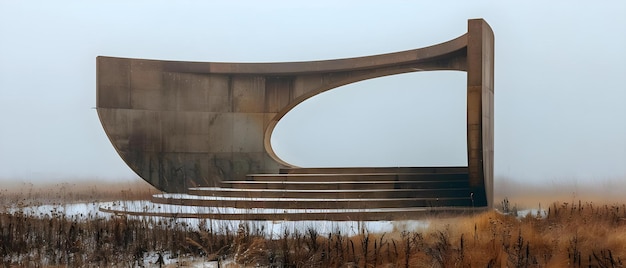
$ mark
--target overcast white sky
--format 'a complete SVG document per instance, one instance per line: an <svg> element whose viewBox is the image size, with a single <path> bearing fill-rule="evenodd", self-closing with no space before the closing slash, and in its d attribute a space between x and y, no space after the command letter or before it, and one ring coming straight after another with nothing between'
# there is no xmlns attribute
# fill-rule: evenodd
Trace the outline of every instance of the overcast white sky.
<svg viewBox="0 0 626 268"><path fill-rule="evenodd" d="M626 5L624 1L583 2L561 1L525 1L521 4L499 1L378 1L264 1L20 1L0 0L0 183L12 181L61 181L69 179L131 180L137 178L118 156L104 134L95 110L95 59L97 55L168 60L242 62L308 61L373 55L424 47L452 39L467 32L467 19L484 18L492 27L496 36L495 105L495 178L509 177L522 182L608 180L626 180ZM273 143L284 160L303 166L386 166L465 165L465 74L461 72L431 72L400 75L361 82L324 93L298 106L279 125Z"/></svg>

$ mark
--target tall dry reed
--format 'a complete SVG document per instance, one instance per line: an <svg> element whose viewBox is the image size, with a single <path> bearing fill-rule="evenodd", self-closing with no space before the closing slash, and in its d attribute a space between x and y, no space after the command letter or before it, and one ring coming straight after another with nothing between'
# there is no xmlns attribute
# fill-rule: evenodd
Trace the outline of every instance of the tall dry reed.
<svg viewBox="0 0 626 268"><path fill-rule="evenodd" d="M0 212L0 261L5 266L50 266L63 265L79 267L124 266L139 266L145 264L148 254L168 255L176 258L189 256L209 261L231 259L244 266L277 267L623 267L626 256L626 204L598 204L590 202L554 202L539 215L507 215L492 211L472 215L456 216L452 215L430 218L430 227L425 230L374 234L362 228L358 235L348 236L338 231L322 235L314 228L303 230L285 230L277 237L268 238L267 230L247 221L232 229L215 227L208 219L197 226L190 226L173 219L159 218L131 218L122 216L84 219L74 218L55 212L48 216ZM110 198L97 190L85 197L84 193L67 196L62 193L50 194L44 199L31 191L17 195L0 192L0 201L7 202L37 200L43 201L51 195L60 203L92 197L105 199ZM144 196L130 191L123 194L127 197Z"/></svg>

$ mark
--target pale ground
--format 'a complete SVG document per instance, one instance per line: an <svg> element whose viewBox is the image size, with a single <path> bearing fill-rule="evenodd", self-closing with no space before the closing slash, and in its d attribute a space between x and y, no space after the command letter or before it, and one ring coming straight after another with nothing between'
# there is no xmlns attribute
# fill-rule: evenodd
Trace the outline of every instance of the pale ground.
<svg viewBox="0 0 626 268"><path fill-rule="evenodd" d="M99 207L122 208L139 211L154 211L193 213L209 209L196 207L156 204L145 201L158 192L145 183L141 182L107 184L78 182L43 185L35 185L27 183L20 183L0 186L0 212L12 212L21 211L28 214L41 216L59 213L69 217L87 220L91 219L112 217L113 215L99 211ZM520 216L529 212L536 214L538 209L545 208L555 202L566 202L577 203L580 199L584 202L609 203L625 203L626 195L623 194L626 189L626 182L613 180L601 181L582 185L551 182L541 186L527 185L512 181L500 180L494 187L494 207L500 210L503 199L509 199L510 207L520 210ZM324 221L247 221L246 223L265 230L268 238L278 237L285 231L305 233L309 228L316 228L321 235L339 231L343 234L356 235L365 230L370 233L385 233L426 229L432 222L427 219L407 221L346 221L342 222ZM203 219L179 219L174 222L191 226L199 226L202 221L218 230L235 232L241 222ZM218 267L217 262L193 259L171 259L164 255L165 263L171 267ZM156 262L157 257L156 253L149 253L145 260L147 267ZM233 262L221 262L220 267L238 267Z"/></svg>
<svg viewBox="0 0 626 268"><path fill-rule="evenodd" d="M503 200L506 198L510 201L510 206L516 206L521 209L532 208L545 208L555 202L559 202L578 203L579 201L603 204L623 203L626 202L626 178L619 179L598 179L594 181L560 180L547 180L544 184L538 185L526 184L515 181L503 179L497 180L494 189L494 208L500 208Z"/></svg>
<svg viewBox="0 0 626 268"><path fill-rule="evenodd" d="M115 215L99 211L100 207L139 211L192 213L206 211L212 208L159 204L155 204L145 200L157 192L146 186L144 182L125 184L93 184L76 182L78 183L64 183L48 185L34 185L27 183L0 186L0 212L14 213L18 212L41 217L53 215L61 215L71 219L88 220L115 217ZM291 233L297 232L304 233L311 228L316 229L320 235L339 232L349 235L356 235L365 230L370 233L387 233L405 230L416 230L428 228L428 220L400 221L343 221L339 222L327 221L232 221L201 219L190 219L176 218L170 224L183 224L190 227L200 226L202 222L218 231L237 232L240 223L248 224L256 228L263 228L268 238L279 237L287 230ZM219 267L216 261L189 258L171 258L164 254L164 261L167 267ZM144 260L146 267L154 267L158 256L156 252L149 252ZM228 259L221 262L220 267L240 267Z"/></svg>

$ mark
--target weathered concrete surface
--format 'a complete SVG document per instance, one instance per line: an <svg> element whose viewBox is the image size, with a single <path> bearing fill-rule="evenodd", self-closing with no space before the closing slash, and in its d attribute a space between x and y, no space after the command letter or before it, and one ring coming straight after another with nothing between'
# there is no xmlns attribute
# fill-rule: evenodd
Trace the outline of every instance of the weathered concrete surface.
<svg viewBox="0 0 626 268"><path fill-rule="evenodd" d="M189 187L219 185L221 181L242 180L250 173L277 173L280 168L292 167L274 153L270 143L272 132L278 121L297 104L324 91L355 82L378 77L418 71L443 70L467 71L468 104L467 108L468 160L469 185L474 195L475 206L492 206L493 152L493 33L487 23L480 19L468 21L468 33L450 41L429 47L407 51L359 58L308 62L272 63L214 63L165 61L102 57L97 57L97 102L98 114L107 135L122 158L137 174L156 187L167 192L186 192Z"/></svg>

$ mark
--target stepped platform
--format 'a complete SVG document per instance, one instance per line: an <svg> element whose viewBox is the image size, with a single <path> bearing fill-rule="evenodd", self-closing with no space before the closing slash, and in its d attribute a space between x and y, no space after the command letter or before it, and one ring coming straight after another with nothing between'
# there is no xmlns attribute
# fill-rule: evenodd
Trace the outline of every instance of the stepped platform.
<svg viewBox="0 0 626 268"><path fill-rule="evenodd" d="M278 174L248 174L245 180L221 181L219 187L199 187L189 188L187 194L158 194L153 196L151 202L157 204L191 207L198 213L131 211L124 211L107 208L102 211L132 215L208 218L227 220L332 220L336 221L349 220L376 220L407 219L429 214L448 213L457 213L485 209L474 207L473 197L468 183L469 178L466 167L428 167L424 168L396 167L392 168L321 168L281 169Z"/></svg>

